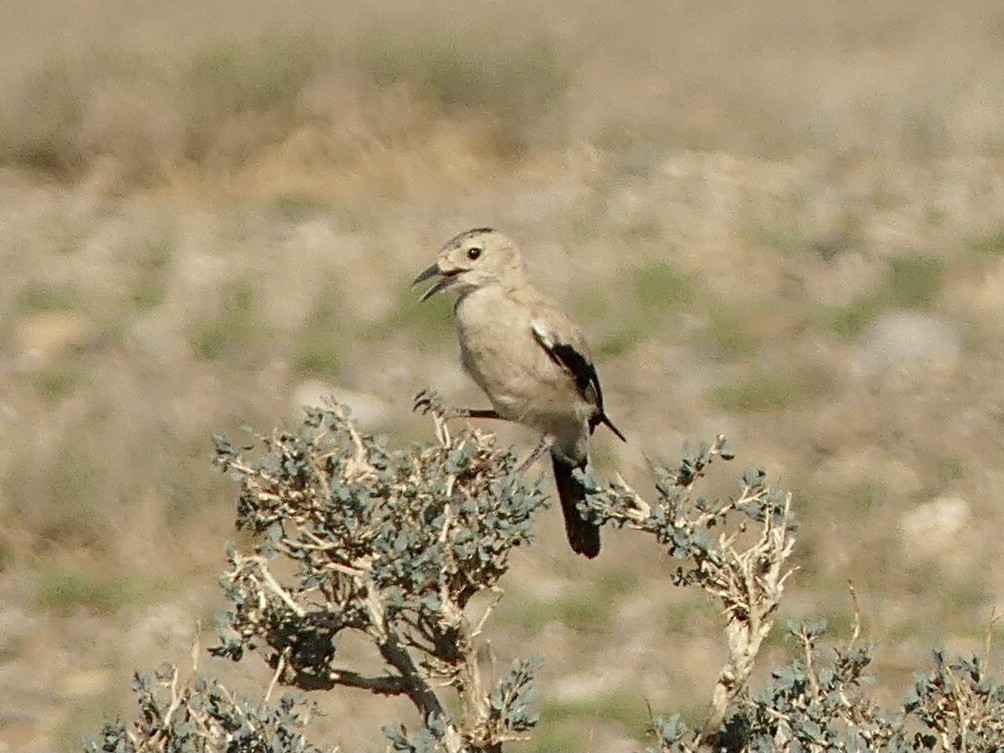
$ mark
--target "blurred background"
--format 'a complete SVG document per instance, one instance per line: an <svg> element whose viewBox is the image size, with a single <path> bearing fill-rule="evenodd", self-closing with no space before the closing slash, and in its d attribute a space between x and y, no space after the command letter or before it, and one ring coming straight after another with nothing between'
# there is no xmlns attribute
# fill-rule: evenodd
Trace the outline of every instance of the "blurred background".
<svg viewBox="0 0 1004 753"><path fill-rule="evenodd" d="M682 442L726 434L739 458L711 481L725 493L735 488L744 464L764 466L775 483L794 490L801 537L780 618L824 616L838 638L850 634L849 578L860 598L865 639L877 643L876 696L897 704L934 647L980 652L1004 585L1000 544L1004 487L1004 6L994 0L919 0L723 3L689 0L415 3L148 0L2 1L0 32L0 555L0 751L73 750L109 716L131 716L130 673L187 658L200 620L206 645L223 601L216 585L238 489L210 465L213 432L244 442L243 427L295 426L302 406L332 393L350 403L363 426L400 444L432 438L430 422L409 413L412 394L431 384L453 404L479 406L484 399L461 372L446 299L418 306L408 284L445 239L472 226L498 226L520 242L539 284L575 315L593 344L610 414L630 442L597 434L593 462L651 494L650 460L678 458ZM501 667L514 655L541 654L541 726L519 750L632 750L645 744L646 708L699 720L723 656L721 621L710 601L670 586L673 563L635 533L609 531L599 560L587 562L568 551L557 511L540 516L538 547L517 552L489 638ZM314 741L349 749L382 749L381 724L413 718L404 704L346 691L319 695ZM225 666L202 655L200 668L258 696L271 675L265 666ZM761 668L786 661L792 647L776 629ZM536 439L520 429L494 428L526 452ZM999 625L990 666L1001 675Z"/></svg>

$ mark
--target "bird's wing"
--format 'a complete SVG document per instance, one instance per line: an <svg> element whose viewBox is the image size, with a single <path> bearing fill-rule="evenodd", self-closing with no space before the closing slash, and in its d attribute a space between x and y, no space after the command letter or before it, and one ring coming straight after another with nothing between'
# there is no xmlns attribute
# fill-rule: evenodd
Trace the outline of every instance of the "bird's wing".
<svg viewBox="0 0 1004 753"><path fill-rule="evenodd" d="M530 324L535 339L556 364L572 376L577 390L582 397L602 411L603 407L602 391L596 370L584 348L575 344L579 337L564 337L546 322L538 319Z"/></svg>
<svg viewBox="0 0 1004 753"><path fill-rule="evenodd" d="M598 375L580 334L573 327L561 328L554 326L545 319L537 318L531 322L531 328L534 338L556 364L572 376L577 390L582 397L597 408L594 418L590 420L590 431L601 422L609 427L622 441L626 441L625 437L612 423L604 412L602 391Z"/></svg>

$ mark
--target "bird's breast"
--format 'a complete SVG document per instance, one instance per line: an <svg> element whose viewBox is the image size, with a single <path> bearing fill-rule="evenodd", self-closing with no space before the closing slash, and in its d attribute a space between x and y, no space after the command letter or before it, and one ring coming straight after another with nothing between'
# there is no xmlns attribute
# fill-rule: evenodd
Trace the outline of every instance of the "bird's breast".
<svg viewBox="0 0 1004 753"><path fill-rule="evenodd" d="M535 339L531 327L531 313L501 296L485 295L481 292L465 297L457 306L456 313L462 363L465 369L488 396L496 410L505 418L526 424L548 434L566 433L572 425L579 426L591 415L592 407L581 398L570 375L552 360Z"/></svg>

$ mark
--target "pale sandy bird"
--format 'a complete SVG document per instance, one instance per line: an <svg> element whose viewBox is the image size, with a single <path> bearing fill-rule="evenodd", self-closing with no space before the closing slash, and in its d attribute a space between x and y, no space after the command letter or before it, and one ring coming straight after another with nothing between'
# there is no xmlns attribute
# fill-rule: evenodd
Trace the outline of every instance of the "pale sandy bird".
<svg viewBox="0 0 1004 753"><path fill-rule="evenodd" d="M416 278L414 285L435 277L435 283L420 296L422 301L445 289L458 294L454 309L463 366L492 402L493 410L444 410L448 417L498 418L517 422L537 430L545 439L527 463L549 448L569 542L573 550L592 559L600 550L599 525L585 518L576 507L585 495L583 486L573 475L573 470L586 466L589 436L599 424L604 424L624 442L625 438L605 414L600 383L583 336L571 318L537 290L530 281L516 245L506 235L484 227L464 232L444 244L435 263ZM434 393L422 392L416 398L416 407L440 406Z"/></svg>

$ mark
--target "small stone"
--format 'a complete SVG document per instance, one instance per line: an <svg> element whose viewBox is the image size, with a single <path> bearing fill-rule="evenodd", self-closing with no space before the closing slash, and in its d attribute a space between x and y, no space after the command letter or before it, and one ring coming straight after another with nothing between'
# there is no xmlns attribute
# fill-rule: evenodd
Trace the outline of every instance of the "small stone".
<svg viewBox="0 0 1004 753"><path fill-rule="evenodd" d="M919 362L927 362L933 364L954 364L960 355L961 347L961 337L956 327L944 318L919 312L897 311L882 315L864 336L864 347L867 356L882 364L912 366Z"/></svg>
<svg viewBox="0 0 1004 753"><path fill-rule="evenodd" d="M68 348L83 346L94 337L95 329L90 320L78 313L70 311L45 311L21 318L14 327L13 340L19 366L31 368L46 364L54 357Z"/></svg>
<svg viewBox="0 0 1004 753"><path fill-rule="evenodd" d="M886 387L894 391L901 391L928 388L952 379L962 362L962 337L957 327L946 318L926 313L909 311L895 311L881 316L865 334L862 341L861 357L857 365L859 374L871 380L877 379Z"/></svg>
<svg viewBox="0 0 1004 753"><path fill-rule="evenodd" d="M904 552L907 558L914 562L939 558L957 548L959 544L959 537L970 517L970 507L967 501L958 497L944 496L922 505L904 515L901 521L900 530Z"/></svg>

